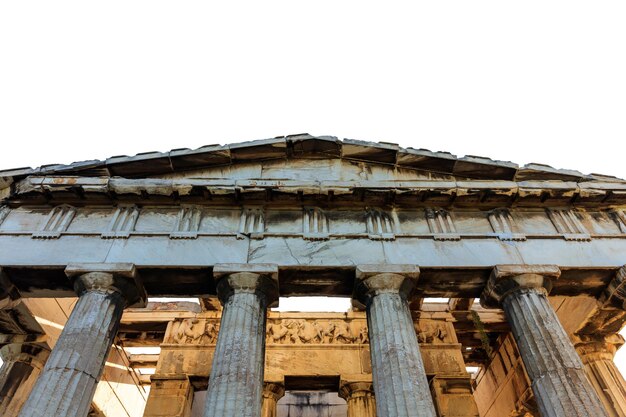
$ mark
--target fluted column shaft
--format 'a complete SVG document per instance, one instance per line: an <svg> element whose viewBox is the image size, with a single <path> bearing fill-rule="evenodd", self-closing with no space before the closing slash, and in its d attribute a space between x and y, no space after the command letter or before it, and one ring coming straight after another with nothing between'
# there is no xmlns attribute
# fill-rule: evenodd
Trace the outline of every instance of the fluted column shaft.
<svg viewBox="0 0 626 417"><path fill-rule="evenodd" d="M376 417L376 404L372 382L342 382L339 392L339 396L345 399L347 403L347 417Z"/></svg>
<svg viewBox="0 0 626 417"><path fill-rule="evenodd" d="M22 417L67 416L86 417L92 399L119 324L125 303L121 294L98 291L88 291L81 295L68 320L31 394L20 415Z"/></svg>
<svg viewBox="0 0 626 417"><path fill-rule="evenodd" d="M48 350L36 345L20 343L13 343L3 346L0 350L0 356L3 360L3 364L0 370L0 416L13 417L17 416L33 387L49 354Z"/></svg>
<svg viewBox="0 0 626 417"><path fill-rule="evenodd" d="M582 362L547 298L552 279L556 279L560 272L557 267L540 266L503 266L497 266L483 296L483 301L489 298L501 304L515 339L528 375L531 381L531 386L542 417L607 417L603 406L585 374Z"/></svg>
<svg viewBox="0 0 626 417"><path fill-rule="evenodd" d="M98 382L100 378L121 318L123 310L128 300L128 294L123 287L127 285L126 280L119 281L114 274L109 272L90 272L77 278L74 285L79 298L43 370L21 412L19 417L84 417L88 414L90 405ZM134 267L132 267L130 273L134 274Z"/></svg>
<svg viewBox="0 0 626 417"><path fill-rule="evenodd" d="M610 417L626 417L626 381L614 362L614 355L618 347L624 342L620 335L616 334L600 340L584 342L576 345L577 350L581 358L585 368L586 374L605 407Z"/></svg>
<svg viewBox="0 0 626 417"><path fill-rule="evenodd" d="M279 399L283 397L284 393L285 393L284 384L277 382L265 382L263 387L262 400L261 417L277 417L277 403Z"/></svg>
<svg viewBox="0 0 626 417"><path fill-rule="evenodd" d="M411 265L359 265L357 269L357 286L355 292L356 298L366 305L374 390L376 395L376 408L378 416L393 417L435 417L436 415L418 343L408 305L407 298L413 289L420 269Z"/></svg>
<svg viewBox="0 0 626 417"><path fill-rule="evenodd" d="M205 417L257 417L261 414L265 344L266 312L268 304L277 299L277 271L275 267L268 270L261 265L215 265L214 274L218 280L217 287L223 306L220 328L213 361L204 413Z"/></svg>

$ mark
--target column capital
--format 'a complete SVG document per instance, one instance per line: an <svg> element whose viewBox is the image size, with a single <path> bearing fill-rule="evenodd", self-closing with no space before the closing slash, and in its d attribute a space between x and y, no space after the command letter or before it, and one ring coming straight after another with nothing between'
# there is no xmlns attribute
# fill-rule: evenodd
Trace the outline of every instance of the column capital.
<svg viewBox="0 0 626 417"><path fill-rule="evenodd" d="M49 348L37 344L25 343L11 343L5 345L0 348L0 358L5 362L20 362L25 363L37 369L42 369L50 353Z"/></svg>
<svg viewBox="0 0 626 417"><path fill-rule="evenodd" d="M624 309L626 310L626 265L618 269L615 276L611 281L601 297L599 302L606 307L614 307Z"/></svg>
<svg viewBox="0 0 626 417"><path fill-rule="evenodd" d="M511 293L519 290L530 289L538 289L545 292L546 295L552 290L552 282L560 277L560 269L555 265L521 265L496 265L493 270L481 296L481 305L487 308L492 308L499 307L504 298Z"/></svg>
<svg viewBox="0 0 626 417"><path fill-rule="evenodd" d="M276 402L285 395L285 387L283 382L277 381L265 381L263 385L263 389L262 396L265 398L271 399Z"/></svg>
<svg viewBox="0 0 626 417"><path fill-rule="evenodd" d="M614 356L617 351L625 342L624 338L619 334L613 334L611 335L576 335L574 341L575 347L577 351L584 363L591 362L600 359L607 359L612 361Z"/></svg>
<svg viewBox="0 0 626 417"><path fill-rule="evenodd" d="M274 306L277 302L279 297L278 284L278 266L274 264L216 264L213 269L213 274L216 284L217 294L223 305L236 292L255 293L261 296L269 307Z"/></svg>
<svg viewBox="0 0 626 417"><path fill-rule="evenodd" d="M367 305L370 299L378 294L387 293L394 293L399 294L402 298L407 299L415 288L420 273L419 266L411 264L365 264L356 266L356 280L353 298L364 305Z"/></svg>
<svg viewBox="0 0 626 417"><path fill-rule="evenodd" d="M144 287L138 277L135 265L131 263L74 263L68 265L65 270L66 275L73 280L74 288L75 292L80 296L84 293L90 291L108 292L121 294L125 300L125 307L144 307L147 299Z"/></svg>
<svg viewBox="0 0 626 417"><path fill-rule="evenodd" d="M339 386L339 396L347 401L349 398L367 396L374 396L374 391L372 379L371 375L365 375L361 376L358 376L356 380L347 380L341 379Z"/></svg>

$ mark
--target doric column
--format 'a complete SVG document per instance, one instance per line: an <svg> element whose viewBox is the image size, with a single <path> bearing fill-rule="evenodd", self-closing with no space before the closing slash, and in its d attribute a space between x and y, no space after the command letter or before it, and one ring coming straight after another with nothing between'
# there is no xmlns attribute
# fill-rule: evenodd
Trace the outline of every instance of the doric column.
<svg viewBox="0 0 626 417"><path fill-rule="evenodd" d="M284 383L276 381L268 382L266 381L263 385L262 400L261 417L277 417L277 404L278 400L284 396L285 392Z"/></svg>
<svg viewBox="0 0 626 417"><path fill-rule="evenodd" d="M581 337L576 344L576 348L583 362L587 376L592 384L604 405L610 417L626 417L626 382L613 360L617 349L624 344L624 338L618 334L604 337Z"/></svg>
<svg viewBox="0 0 626 417"><path fill-rule="evenodd" d="M101 375L118 327L124 307L128 305L142 305L145 301L145 295L142 288L135 279L135 269L133 264L79 264L67 266L66 274L74 280L74 288L79 298L43 370L21 412L19 417L83 417L87 415L98 381Z"/></svg>
<svg viewBox="0 0 626 417"><path fill-rule="evenodd" d="M144 411L143 417L190 417L193 402L194 390L187 375L181 374L175 375L153 375L151 378L151 384L150 393Z"/></svg>
<svg viewBox="0 0 626 417"><path fill-rule="evenodd" d="M376 408L378 416L391 417L432 417L436 416L407 300L414 288L419 274L419 268L413 265L380 264L382 265L359 265L356 270L356 282L354 298L366 306L374 388L376 396Z"/></svg>
<svg viewBox="0 0 626 417"><path fill-rule="evenodd" d="M346 400L348 410L347 417L376 417L376 404L373 385L371 380L367 381L352 381L340 380L339 396Z"/></svg>
<svg viewBox="0 0 626 417"><path fill-rule="evenodd" d="M552 280L559 277L560 271L558 267L550 265L500 265L495 267L485 289L480 303L486 307L495 307L500 305L504 311L519 349L522 359L531 382L531 386L542 417L570 417L607 416L603 406L585 374L584 367L574 347L559 321L547 297L552 285Z"/></svg>
<svg viewBox="0 0 626 417"><path fill-rule="evenodd" d="M0 348L0 356L3 362L2 368L0 370L0 415L9 417L13 416L17 416L19 412L31 391L42 369L49 354L49 350L39 345L26 343L11 343Z"/></svg>
<svg viewBox="0 0 626 417"><path fill-rule="evenodd" d="M260 415L262 401L265 343L266 309L278 300L278 266L265 264L217 264L213 271L217 286L217 292L223 307L220 328L213 361L204 413L204 417L256 417Z"/></svg>

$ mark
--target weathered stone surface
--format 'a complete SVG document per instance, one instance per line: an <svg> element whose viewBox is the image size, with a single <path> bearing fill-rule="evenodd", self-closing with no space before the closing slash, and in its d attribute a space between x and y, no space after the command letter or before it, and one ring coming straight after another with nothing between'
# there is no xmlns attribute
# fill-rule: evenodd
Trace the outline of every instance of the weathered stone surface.
<svg viewBox="0 0 626 417"><path fill-rule="evenodd" d="M436 416L432 401L415 331L408 306L407 297L413 289L420 269L413 265L364 265L357 267L357 281L354 296L367 307L367 312L373 379L376 396L377 415L390 417Z"/></svg>
<svg viewBox="0 0 626 417"><path fill-rule="evenodd" d="M163 376L155 375L152 377L151 390L144 413L144 417L190 417L194 392L187 375L174 375Z"/></svg>
<svg viewBox="0 0 626 417"><path fill-rule="evenodd" d="M580 356L585 367L586 374L601 400L604 405L609 417L626 417L626 381L613 360L616 350L624 344L624 339L619 334L606 337L586 337L580 340L576 344L576 349Z"/></svg>
<svg viewBox="0 0 626 417"><path fill-rule="evenodd" d="M311 417L315 416L334 417L345 417L347 414L347 406L345 400L339 397L336 392L313 391L309 390L301 391L287 391L284 397L279 401L277 409L277 417Z"/></svg>
<svg viewBox="0 0 626 417"><path fill-rule="evenodd" d="M210 378L204 414L205 417L228 417L232 416L255 417L261 413L264 367L266 312L268 304L275 302L278 296L277 275L277 267L272 265L240 265L226 264L216 266L213 271L217 281L218 294L224 306Z"/></svg>
<svg viewBox="0 0 626 417"><path fill-rule="evenodd" d="M339 396L346 400L348 409L347 417L376 417L376 404L373 385L371 380L363 380L361 381L341 381L340 383Z"/></svg>
<svg viewBox="0 0 626 417"><path fill-rule="evenodd" d="M472 391L471 381L468 374L462 375L447 375L443 374L440 376L435 376L431 382L431 390L438 416L465 417L479 417L478 409Z"/></svg>
<svg viewBox="0 0 626 417"><path fill-rule="evenodd" d="M128 303L126 296L127 291L133 296L141 291L132 288L125 275L134 274L134 268L122 267L120 276L115 274L116 269L105 265L92 265L96 272L91 272L78 268L69 270L68 275L72 276L79 269L83 274L75 279L75 288L79 298L42 372L20 414L21 417L37 417L52 416L83 417L87 414L99 379L101 375L120 321L124 306Z"/></svg>
<svg viewBox="0 0 626 417"><path fill-rule="evenodd" d="M559 276L558 268L543 265L537 266L496 266L480 302L487 303L500 303L506 315L516 341L533 389L540 413L544 417L607 416L603 406L585 374L583 365L547 298L548 290L551 286L551 280Z"/></svg>
<svg viewBox="0 0 626 417"><path fill-rule="evenodd" d="M280 382L265 382L263 385L262 400L261 417L277 417L277 404L278 400L284 396L285 392L284 384Z"/></svg>
<svg viewBox="0 0 626 417"><path fill-rule="evenodd" d="M48 350L40 346L31 344L14 343L3 346L0 350L0 356L3 362L2 368L0 370L0 415L8 417L13 417L17 416L33 387L42 369L49 354Z"/></svg>

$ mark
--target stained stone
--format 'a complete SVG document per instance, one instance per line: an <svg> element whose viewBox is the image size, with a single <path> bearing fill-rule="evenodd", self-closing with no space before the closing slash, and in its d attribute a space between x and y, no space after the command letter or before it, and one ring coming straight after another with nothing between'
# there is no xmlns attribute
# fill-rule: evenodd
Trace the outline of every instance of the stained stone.
<svg viewBox="0 0 626 417"><path fill-rule="evenodd" d="M261 412L264 369L266 315L267 307L278 300L277 267L274 265L260 264L253 265L219 264L214 267L214 275L217 282L218 295L223 306L220 328L211 371L204 413L204 417L258 417Z"/></svg>
<svg viewBox="0 0 626 417"><path fill-rule="evenodd" d="M542 417L606 417L607 415L601 402L586 376L582 362L568 336L559 321L547 297L548 292L552 285L552 280L558 278L560 272L557 267L548 265L525 266L521 265L505 265L495 267L481 300L484 305L491 306L500 302L510 325L528 375Z"/></svg>
<svg viewBox="0 0 626 417"><path fill-rule="evenodd" d="M19 417L48 417L52 416L75 417L86 417L98 382L101 376L125 306L130 303L142 302L136 298L143 291L136 288L136 283L132 278L135 274L134 266L130 264L112 265L68 266L66 272L72 277L76 274L80 274L74 283L74 287L79 296L78 300L43 370L21 412ZM93 268L101 271L86 272Z"/></svg>
<svg viewBox="0 0 626 417"><path fill-rule="evenodd" d="M3 362L2 368L0 370L0 415L8 417L17 416L33 387L49 354L49 350L37 345L24 343L14 343L3 346L0 350L0 356Z"/></svg>
<svg viewBox="0 0 626 417"><path fill-rule="evenodd" d="M376 403L374 395L374 391L372 381L342 381L339 392L339 396L345 399L347 403L348 411L347 417L376 417Z"/></svg>
<svg viewBox="0 0 626 417"><path fill-rule="evenodd" d="M279 382L265 382L263 386L263 390L262 395L263 398L262 402L261 417L277 417L277 404L278 400L284 396L285 391L284 384Z"/></svg>
<svg viewBox="0 0 626 417"><path fill-rule="evenodd" d="M407 298L412 291L419 275L419 268L413 265L361 265L357 267L357 281L355 289L355 298L366 306L368 323L374 390L375 390L377 415L388 417L435 417L436 415L416 335L410 313Z"/></svg>
<svg viewBox="0 0 626 417"><path fill-rule="evenodd" d="M615 334L610 336L586 337L575 345L584 365L587 376L594 387L605 407L610 417L626 417L626 381L621 374L614 361L614 356L616 352L624 343L623 337L618 334Z"/></svg>

